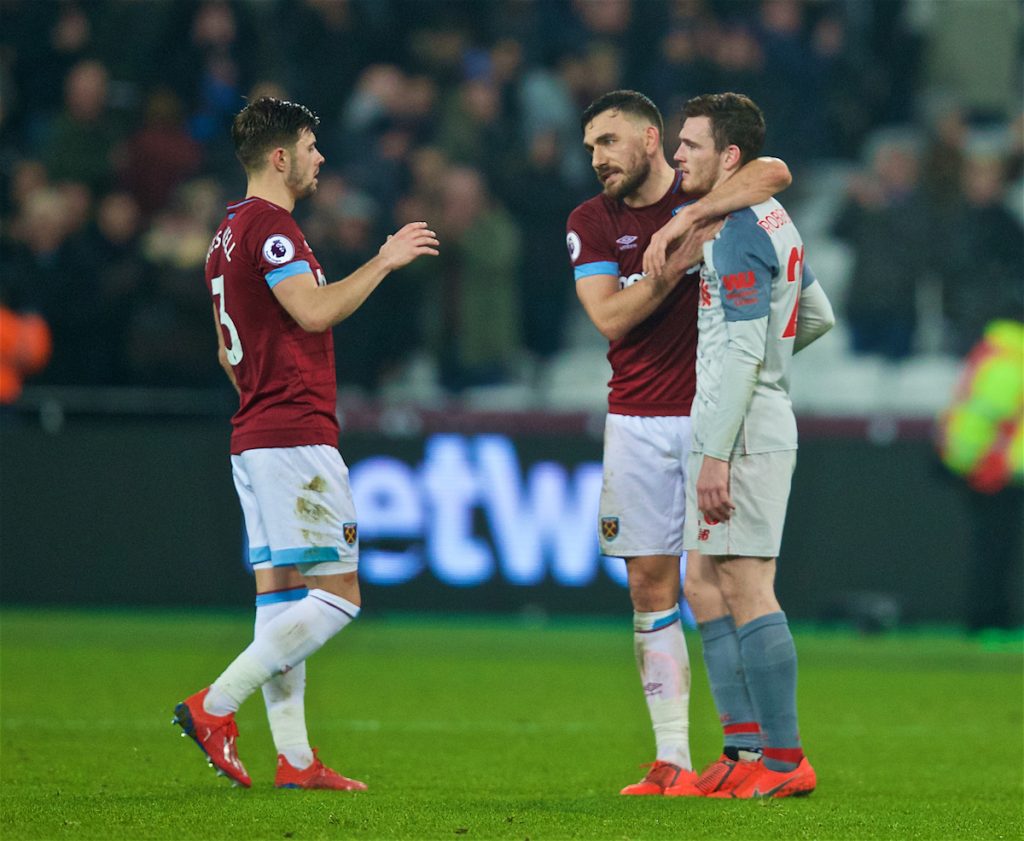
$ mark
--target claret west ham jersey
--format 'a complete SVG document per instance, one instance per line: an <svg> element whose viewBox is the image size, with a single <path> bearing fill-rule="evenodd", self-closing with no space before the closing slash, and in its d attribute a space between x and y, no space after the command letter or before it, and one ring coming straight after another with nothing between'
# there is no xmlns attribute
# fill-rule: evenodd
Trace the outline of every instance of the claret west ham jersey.
<svg viewBox="0 0 1024 841"><path fill-rule="evenodd" d="M695 360L697 337L698 274L695 269L683 279L651 315L621 338L610 342L608 358L612 368L608 411L612 414L646 416L689 416L695 390ZM567 243L577 283L585 283L593 275L612 275L619 278L620 289L644 280L642 258L653 234L667 223L678 210L691 199L681 191L681 177L677 174L672 186L658 202L645 207L633 208L602 193L581 204L570 215L567 225Z"/></svg>
<svg viewBox="0 0 1024 841"><path fill-rule="evenodd" d="M322 286L327 283L322 270L289 211L263 199L252 197L228 206L227 213L214 236L206 260L205 278L218 314L223 338L240 389L240 405L232 420L231 452L236 455L248 449L326 444L337 447L339 430L335 413L336 385L332 332L310 333L303 330L279 303L271 290L277 283L296 274L311 272Z"/></svg>

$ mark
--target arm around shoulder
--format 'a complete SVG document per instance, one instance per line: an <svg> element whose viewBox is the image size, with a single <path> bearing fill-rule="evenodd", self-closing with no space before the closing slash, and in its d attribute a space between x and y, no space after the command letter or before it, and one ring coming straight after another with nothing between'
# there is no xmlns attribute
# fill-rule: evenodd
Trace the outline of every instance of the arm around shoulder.
<svg viewBox="0 0 1024 841"><path fill-rule="evenodd" d="M643 258L644 270L650 274L663 271L669 246L683 237L695 226L711 222L734 212L763 202L789 187L793 180L787 164L779 158L762 157L745 164L733 176L717 186L712 191L696 201L686 205L665 225L653 235Z"/></svg>
<svg viewBox="0 0 1024 841"><path fill-rule="evenodd" d="M779 158L763 157L749 162L741 168L730 178L693 204L686 207L679 215L687 214L686 221L690 224L722 216L765 201L788 188L793 180L787 164Z"/></svg>

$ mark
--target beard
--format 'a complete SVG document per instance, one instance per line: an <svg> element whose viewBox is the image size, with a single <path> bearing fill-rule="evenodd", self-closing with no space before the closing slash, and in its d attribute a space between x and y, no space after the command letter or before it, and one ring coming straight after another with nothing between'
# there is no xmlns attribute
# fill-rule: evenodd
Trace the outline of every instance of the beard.
<svg viewBox="0 0 1024 841"><path fill-rule="evenodd" d="M682 176L680 184L683 192L693 195L704 195L711 191L712 187L710 177L702 179L703 181L691 171Z"/></svg>
<svg viewBox="0 0 1024 841"><path fill-rule="evenodd" d="M617 200L625 199L637 191L650 175L651 167L650 162L644 157L632 171L622 170L620 182L615 186L605 185L604 192L608 197Z"/></svg>
<svg viewBox="0 0 1024 841"><path fill-rule="evenodd" d="M297 198L306 198L316 192L317 184L315 175L310 177L308 181L303 181L301 175L297 170L293 164L290 164L288 172L286 176L285 183L293 192Z"/></svg>

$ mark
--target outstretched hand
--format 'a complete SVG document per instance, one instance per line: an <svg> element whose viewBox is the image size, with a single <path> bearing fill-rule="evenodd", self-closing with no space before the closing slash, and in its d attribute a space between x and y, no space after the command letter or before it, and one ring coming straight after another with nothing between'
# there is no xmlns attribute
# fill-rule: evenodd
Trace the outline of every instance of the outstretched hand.
<svg viewBox="0 0 1024 841"><path fill-rule="evenodd" d="M438 255L439 242L434 231L428 229L427 223L422 221L407 224L394 234L388 236L386 241L379 249L379 256L384 259L389 270L393 270L404 267L421 255Z"/></svg>

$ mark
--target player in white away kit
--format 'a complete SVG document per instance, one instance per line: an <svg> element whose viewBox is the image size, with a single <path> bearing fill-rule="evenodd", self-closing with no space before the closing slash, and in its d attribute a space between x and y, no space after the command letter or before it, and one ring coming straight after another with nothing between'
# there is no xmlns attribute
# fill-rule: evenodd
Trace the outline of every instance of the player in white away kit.
<svg viewBox="0 0 1024 841"><path fill-rule="evenodd" d="M680 620L680 561L685 503L685 466L690 447L690 413L695 387L697 273L686 274L676 258L655 274L644 274L642 259L651 237L685 207L688 217L716 217L767 198L790 183L788 170L781 161L755 160L724 188L689 205L696 196L683 194L680 176L666 160L662 146L663 120L654 103L636 91L614 91L599 98L582 114L581 125L594 170L605 189L572 211L567 224L567 242L575 276L577 293L589 317L610 342L608 356L612 369L604 446L604 480L599 510L601 551L625 559L633 614L635 654L655 736L656 756L643 780L621 789L627 795L698 796L688 741L689 661ZM689 241L699 246L709 233L699 225L691 231Z"/></svg>
<svg viewBox="0 0 1024 841"><path fill-rule="evenodd" d="M796 654L787 621L774 594L774 577L797 448L797 429L787 387L791 355L827 331L835 323L828 301L804 260L804 245L785 208L772 199L730 215L715 239L704 245L698 323L697 380L687 498L692 515L687 518L683 542L690 552L684 593L700 624L713 695L722 721L755 724L759 742L738 756L724 755L699 778L696 785L707 796L744 798L806 795L815 789L816 777L801 748L796 711ZM742 165L760 152L766 130L760 109L745 96L728 93L697 97L686 104L677 157L686 190L703 191L727 182Z"/></svg>
<svg viewBox="0 0 1024 841"><path fill-rule="evenodd" d="M278 757L275 785L282 788L362 790L367 787L326 767L309 746L304 715L305 660L360 614L357 525L346 468L337 448L336 379L331 327L348 317L390 273L424 254L437 254L435 236L422 221L406 225L382 246L377 255L339 283L329 284L291 213L297 200L314 193L323 157L316 148L317 117L303 106L265 96L248 104L234 119L231 135L248 180L246 198L229 205L207 254L205 278L211 296L221 365L240 396L239 408L232 420L231 465L245 521L257 593L254 641L209 685L176 705L174 722L199 745L217 771L246 788L252 782L237 754L235 712L246 698L262 687Z"/></svg>

